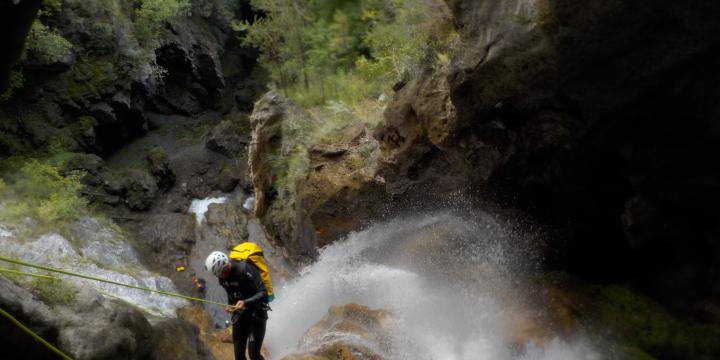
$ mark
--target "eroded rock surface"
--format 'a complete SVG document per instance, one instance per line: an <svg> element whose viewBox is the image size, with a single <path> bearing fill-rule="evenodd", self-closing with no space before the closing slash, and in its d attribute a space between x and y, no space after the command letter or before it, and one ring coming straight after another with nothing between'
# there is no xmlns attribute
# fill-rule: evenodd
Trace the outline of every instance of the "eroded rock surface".
<svg viewBox="0 0 720 360"><path fill-rule="evenodd" d="M362 221L377 217L384 212L387 196L383 191L384 180L375 174L374 164L378 155L377 142L370 135L369 129L364 125L353 125L333 131L325 138L307 148L302 139L294 138L293 125L307 120L309 116L281 94L270 92L256 103L251 119L253 130L253 138L249 151L250 169L257 199L255 213L273 240L286 249L291 260L305 264L315 257L318 248L361 226Z"/></svg>
<svg viewBox="0 0 720 360"><path fill-rule="evenodd" d="M175 359L179 357L190 359L213 359L206 347L197 340L197 329L189 323L179 320L166 320L153 325L147 319L139 310L122 302L108 300L92 289L79 287L72 303L49 305L37 299L33 294L0 276L0 306L15 317L47 340L56 345L74 359L140 359L144 358L165 359ZM5 358L27 358L48 359L57 357L10 322L3 320L0 324L4 333L0 354Z"/></svg>
<svg viewBox="0 0 720 360"><path fill-rule="evenodd" d="M384 359L389 348L389 337L387 333L388 328L392 322L392 316L384 310L375 310L358 304L332 305L325 317L309 329L301 340L301 348L314 349L302 354L295 354L284 357L283 360L379 360Z"/></svg>

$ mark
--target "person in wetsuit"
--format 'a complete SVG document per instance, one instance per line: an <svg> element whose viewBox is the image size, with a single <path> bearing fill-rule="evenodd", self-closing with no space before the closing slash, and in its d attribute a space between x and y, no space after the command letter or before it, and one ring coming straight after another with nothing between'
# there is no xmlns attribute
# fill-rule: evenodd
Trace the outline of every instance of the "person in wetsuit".
<svg viewBox="0 0 720 360"><path fill-rule="evenodd" d="M220 285L226 290L228 297L228 305L225 310L232 313L232 335L236 360L246 360L245 354L246 346L251 360L265 360L261 353L261 349L264 338L266 327L268 305L267 300L267 290L260 277L258 269L252 264L244 261L237 261L229 259L226 254L217 251L209 254L205 264L206 269L218 277Z"/></svg>

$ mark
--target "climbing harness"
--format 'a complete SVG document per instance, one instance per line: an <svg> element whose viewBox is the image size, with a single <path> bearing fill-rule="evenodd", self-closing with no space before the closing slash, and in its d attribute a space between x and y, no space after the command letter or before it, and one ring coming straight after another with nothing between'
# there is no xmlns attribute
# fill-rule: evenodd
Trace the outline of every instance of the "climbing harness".
<svg viewBox="0 0 720 360"><path fill-rule="evenodd" d="M45 340L30 329L25 326L14 317L1 308L0 309L0 313L9 320L22 330L39 342L55 353L61 358L65 360L72 360L72 358L67 355L57 348Z"/></svg>

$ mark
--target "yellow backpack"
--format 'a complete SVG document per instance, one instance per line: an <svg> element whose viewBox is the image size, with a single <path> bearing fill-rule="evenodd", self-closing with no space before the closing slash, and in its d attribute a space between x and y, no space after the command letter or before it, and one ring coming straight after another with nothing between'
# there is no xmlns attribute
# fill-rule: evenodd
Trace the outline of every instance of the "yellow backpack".
<svg viewBox="0 0 720 360"><path fill-rule="evenodd" d="M258 244L250 242L244 242L232 248L229 254L229 258L240 261L249 261L259 269L260 276L267 290L268 296L268 301L272 301L274 297L273 289L268 266L264 258L262 250Z"/></svg>

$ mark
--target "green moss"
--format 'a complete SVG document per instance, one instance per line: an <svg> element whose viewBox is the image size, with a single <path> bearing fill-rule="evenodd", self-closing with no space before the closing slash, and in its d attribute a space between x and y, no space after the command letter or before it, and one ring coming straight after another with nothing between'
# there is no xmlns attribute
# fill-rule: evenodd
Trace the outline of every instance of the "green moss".
<svg viewBox="0 0 720 360"><path fill-rule="evenodd" d="M73 45L54 30L44 25L40 20L36 20L33 24L29 32L26 43L26 49L32 58L46 64L50 64L58 62L71 53Z"/></svg>
<svg viewBox="0 0 720 360"><path fill-rule="evenodd" d="M597 320L600 328L610 328L621 343L643 350L653 355L688 358L720 357L720 326L693 323L688 320L684 320L671 313L651 299L626 288L618 286L606 286L599 289L599 296L596 311Z"/></svg>
<svg viewBox="0 0 720 360"><path fill-rule="evenodd" d="M8 87L6 91L0 95L0 103L11 99L15 92L17 90L23 87L25 79L23 74L21 70L14 69L10 72L8 81Z"/></svg>
<svg viewBox="0 0 720 360"><path fill-rule="evenodd" d="M69 306L75 303L76 300L77 290L72 284L59 280L55 280L36 278L32 281L31 290L40 300L49 305L54 306Z"/></svg>
<svg viewBox="0 0 720 360"><path fill-rule="evenodd" d="M61 75L59 81L54 84L54 89L63 100L70 102L83 103L89 100L93 100L100 99L103 95L115 92L115 85L119 78L114 64L111 59L102 57L99 58L87 57L79 60L72 70Z"/></svg>
<svg viewBox="0 0 720 360"><path fill-rule="evenodd" d="M149 150L148 153L147 158L151 165L156 164L160 164L164 163L168 161L168 156L165 150L160 146L156 146Z"/></svg>
<svg viewBox="0 0 720 360"><path fill-rule="evenodd" d="M227 116L226 120L230 121L230 122L237 132L241 134L250 134L252 130L250 122L250 115L246 113L240 112L234 112Z"/></svg>

